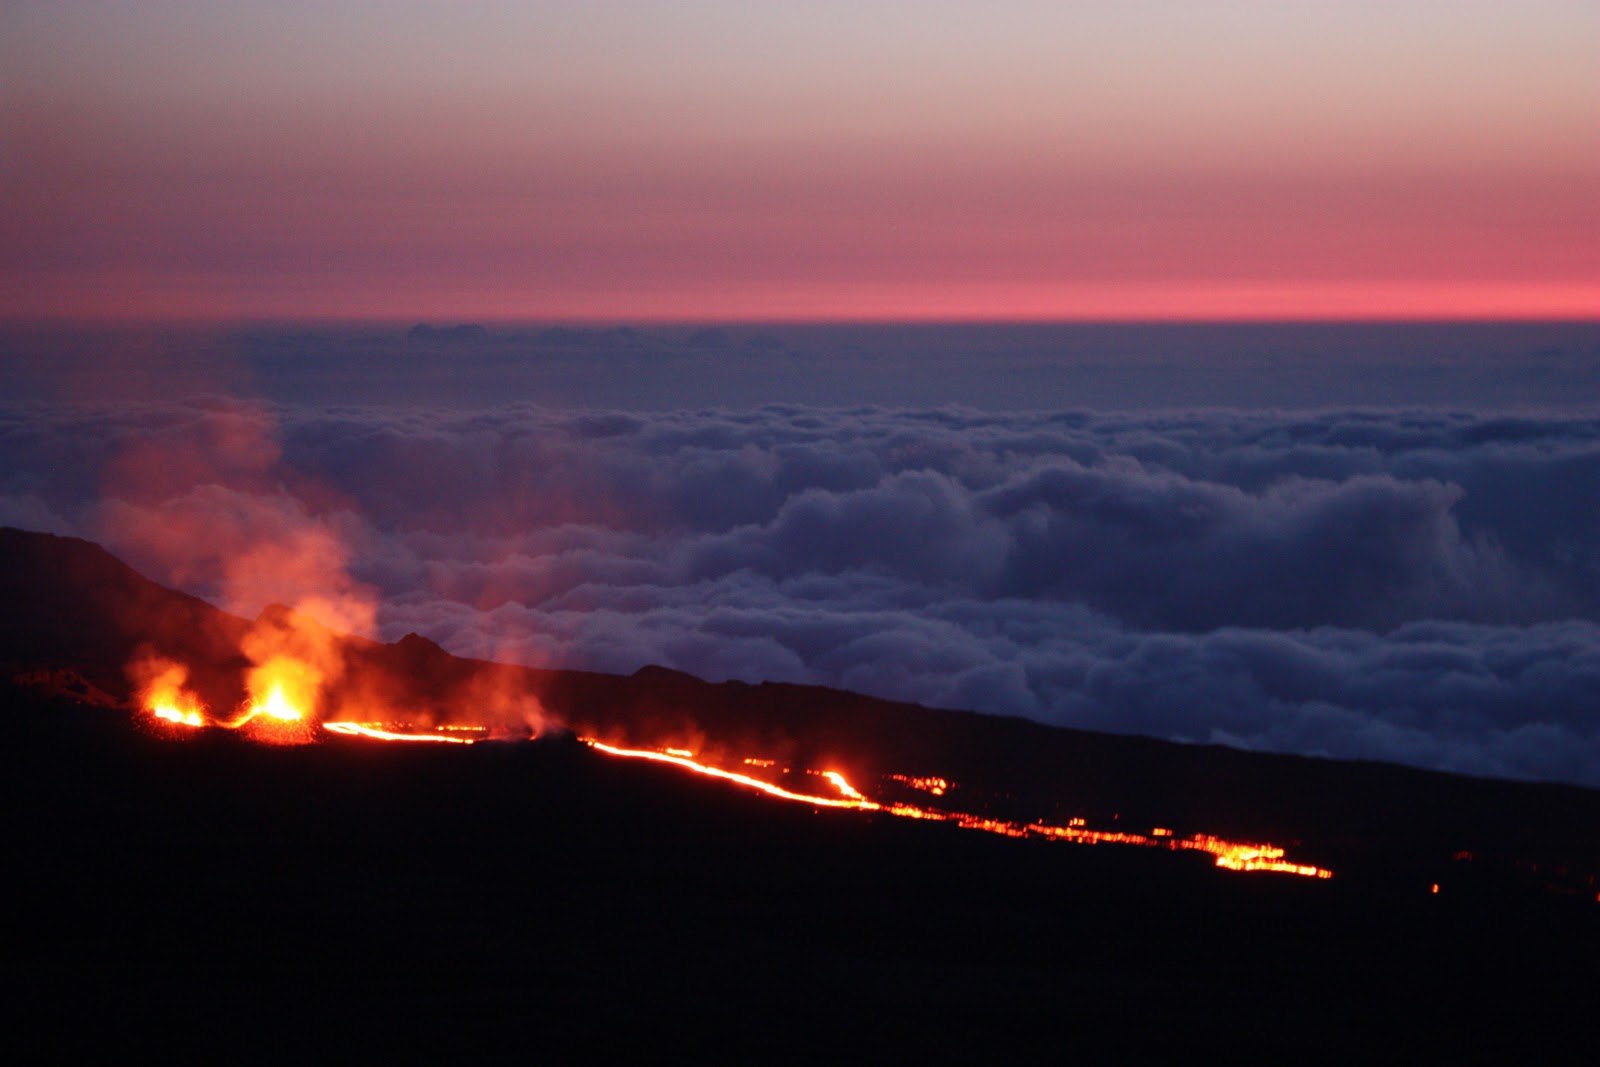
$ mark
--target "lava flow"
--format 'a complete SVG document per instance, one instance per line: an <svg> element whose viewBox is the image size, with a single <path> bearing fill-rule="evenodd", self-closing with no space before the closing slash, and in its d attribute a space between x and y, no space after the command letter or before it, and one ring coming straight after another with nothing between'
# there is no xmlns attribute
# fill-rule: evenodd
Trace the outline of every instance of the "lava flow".
<svg viewBox="0 0 1600 1067"><path fill-rule="evenodd" d="M1204 833L1178 838L1170 830L1155 828L1149 833L1089 830L1082 819L1073 819L1066 826L1041 822L1021 823L900 802L882 803L867 798L838 771L819 772L842 796L828 797L795 792L761 779L698 762L683 750L625 749L585 737L585 743L608 755L668 763L699 774L732 782L782 799L829 807L884 812L892 816L954 823L960 827L1015 837L1032 837L1083 844L1112 844L1205 852L1214 855L1216 866L1235 871L1267 871L1321 879L1333 877L1329 869L1286 861L1284 849L1272 845L1230 841ZM951 784L944 778L895 776L890 778L942 797ZM772 766L772 760L744 759L746 765Z"/></svg>
<svg viewBox="0 0 1600 1067"><path fill-rule="evenodd" d="M341 721L330 721L320 724L324 730L343 735L385 741L414 742L432 742L462 744L471 744L487 735L486 728L476 727L438 728L440 732L419 733L394 723L368 723ZM459 736L465 733L472 733L480 736Z"/></svg>
<svg viewBox="0 0 1600 1067"><path fill-rule="evenodd" d="M876 810L879 806L863 798L846 784L846 799L831 798L794 792L758 778L718 768L694 761L683 749L669 749L661 751L615 747L589 738L583 738L584 743L596 750L617 757L643 759L671 764L696 773L725 780L786 800L802 802L819 806ZM843 782L842 777L836 777L838 782Z"/></svg>
<svg viewBox="0 0 1600 1067"><path fill-rule="evenodd" d="M940 807L871 799L837 771L803 771L827 782L836 796L796 791L755 775L729 770L697 760L693 751L676 748L650 749L618 747L589 737L580 739L591 748L607 756L663 763L788 801L820 807L879 812L894 817L951 823L958 827L1014 837L1088 844L1106 844L1204 852L1213 856L1218 867L1236 871L1267 871L1321 879L1333 876L1328 869L1288 861L1282 848L1273 845L1232 841L1203 833L1181 837L1166 828L1154 828L1148 833L1090 829L1080 817L1063 824L1009 821ZM146 677L139 699L146 712L159 724L190 729L215 728L243 731L254 740L276 744L308 743L322 733L383 742L420 742L470 744L490 736L486 726L443 726L427 729L396 722L318 721L314 714L315 682L294 662L275 661L252 673L250 680L253 697L232 719L217 719L186 686L187 671L179 664L155 660L142 671ZM943 799L954 784L940 776L889 775L886 780ZM778 768L774 760L749 756L741 765L774 773Z"/></svg>

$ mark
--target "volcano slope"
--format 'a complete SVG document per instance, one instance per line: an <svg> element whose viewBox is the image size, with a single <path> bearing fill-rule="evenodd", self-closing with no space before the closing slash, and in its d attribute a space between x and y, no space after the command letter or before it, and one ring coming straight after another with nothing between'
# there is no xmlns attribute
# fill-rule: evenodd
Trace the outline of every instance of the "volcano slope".
<svg viewBox="0 0 1600 1067"><path fill-rule="evenodd" d="M1180 746L916 708L806 687L717 685L650 668L629 678L476 664L413 636L390 645L348 640L348 680L373 671L443 717L467 678L527 686L547 716L542 738L454 746L389 745L346 738L275 749L217 730L174 741L131 710L123 666L148 641L187 656L218 705L236 695L242 620L149 582L85 541L0 531L0 586L12 608L0 630L13 897L7 942L19 1041L61 1056L91 1044L249 1058L294 1055L478 1059L514 1057L812 1059L819 1055L1013 1059L1036 1054L1122 1061L1206 1054L1339 1060L1357 1054L1581 1057L1589 1050L1600 910L1592 884L1600 800L1590 791ZM869 813L786 804L667 767L610 759L575 740L576 733L671 745L691 730L701 745L841 765L859 782L889 772L940 773L992 810L1031 805L1275 839L1337 871L1328 882L1218 870L1205 855L1012 839Z"/></svg>

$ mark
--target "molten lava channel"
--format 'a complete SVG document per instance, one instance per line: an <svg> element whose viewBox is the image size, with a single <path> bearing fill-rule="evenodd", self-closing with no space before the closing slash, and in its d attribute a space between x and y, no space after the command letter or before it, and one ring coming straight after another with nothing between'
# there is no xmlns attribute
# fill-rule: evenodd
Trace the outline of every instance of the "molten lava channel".
<svg viewBox="0 0 1600 1067"><path fill-rule="evenodd" d="M1022 823L901 801L883 802L869 798L837 771L809 772L829 784L835 796L798 792L756 776L698 761L692 751L677 748L649 749L620 747L585 737L583 743L606 756L662 763L758 792L780 800L822 807L884 813L894 817L951 823L959 827L1017 838L1033 838L1082 844L1106 844L1203 852L1213 856L1218 867L1241 872L1272 872L1321 879L1333 877L1330 870L1288 860L1283 849L1274 845L1232 841L1203 833L1180 837L1161 827L1146 833L1090 829L1080 817L1064 825L1041 822ZM489 736L487 728L474 726L443 726L430 729L389 722L319 721L280 683L268 684L264 694L250 701L231 719L215 719L198 697L170 679L178 676L173 673L141 695L145 712L160 725L188 730L210 728L244 731L253 740L277 744L311 742L320 733L380 742L470 744ZM941 799L952 789L952 783L942 777L891 775L888 780ZM771 771L777 762L759 757L746 757L741 765Z"/></svg>
<svg viewBox="0 0 1600 1067"><path fill-rule="evenodd" d="M432 742L462 744L470 744L479 739L474 737L456 736L449 733L418 733L388 728L396 724L347 722L322 722L322 728L333 733L382 741L415 742Z"/></svg>
<svg viewBox="0 0 1600 1067"><path fill-rule="evenodd" d="M1179 838L1169 830L1157 828L1148 833L1089 830L1082 819L1073 819L1067 826L1041 822L1021 823L900 802L883 804L866 797L837 770L819 773L841 794L840 798L799 793L758 778L695 761L681 750L626 749L585 737L584 742L596 750L616 757L641 759L671 764L692 772L727 781L783 799L820 806L882 812L898 817L954 823L961 828L979 830L1011 837L1033 837L1083 844L1111 844L1163 848L1174 851L1201 851L1212 855L1218 867L1238 871L1267 871L1321 879L1332 878L1331 870L1287 861L1283 849L1272 845L1230 841L1212 835L1198 834ZM893 779L942 797L951 785L943 778L910 778L896 774ZM744 764L771 766L772 761L749 758Z"/></svg>

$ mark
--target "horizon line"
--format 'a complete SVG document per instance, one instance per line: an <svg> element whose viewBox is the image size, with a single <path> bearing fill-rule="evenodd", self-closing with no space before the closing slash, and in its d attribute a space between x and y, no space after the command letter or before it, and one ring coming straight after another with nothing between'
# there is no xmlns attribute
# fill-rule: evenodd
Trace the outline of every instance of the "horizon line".
<svg viewBox="0 0 1600 1067"><path fill-rule="evenodd" d="M702 327L795 328L837 327L900 328L1102 326L1126 327L1373 326L1600 326L1600 310L1582 314L1417 315L1323 316L1308 315L1214 316L1153 315L1147 316L852 316L731 316L726 318L691 316L570 316L428 315L409 316L288 314L284 315L0 315L0 329L182 329L311 326L347 329L389 329L479 327L488 329L571 328L593 329L692 328Z"/></svg>

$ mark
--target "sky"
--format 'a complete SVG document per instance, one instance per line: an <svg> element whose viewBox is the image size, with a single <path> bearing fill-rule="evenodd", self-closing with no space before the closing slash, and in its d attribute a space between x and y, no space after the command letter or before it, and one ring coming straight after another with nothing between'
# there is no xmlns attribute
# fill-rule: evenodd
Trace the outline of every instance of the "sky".
<svg viewBox="0 0 1600 1067"><path fill-rule="evenodd" d="M11 319L781 321L1007 319L1592 319L1600 315L1600 7L1586 0L1065 4L866 0L755 4L719 0L461 4L21 1L0 8L0 316Z"/></svg>

